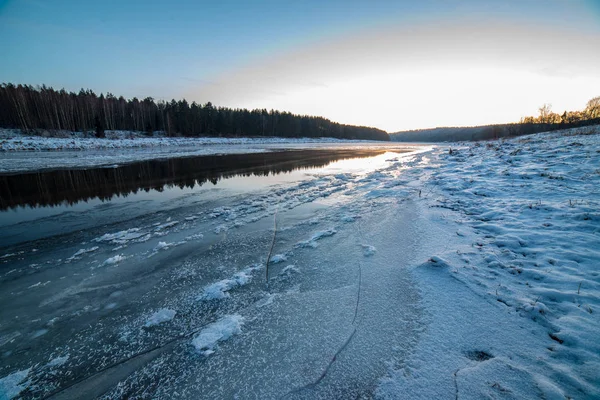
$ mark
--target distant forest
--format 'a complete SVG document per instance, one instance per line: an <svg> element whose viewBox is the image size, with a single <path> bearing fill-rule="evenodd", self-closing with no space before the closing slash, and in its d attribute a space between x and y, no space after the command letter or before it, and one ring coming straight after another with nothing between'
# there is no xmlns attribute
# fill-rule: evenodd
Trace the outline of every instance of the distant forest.
<svg viewBox="0 0 600 400"><path fill-rule="evenodd" d="M28 132L55 131L87 132L98 137L105 137L105 130L118 130L144 132L150 136L157 132L164 132L169 136L229 136L325 137L389 141L391 137L384 131L377 128L339 124L324 118L263 109L248 110L216 107L209 102L203 105L193 102L189 104L186 100L156 101L150 97L140 100L136 98L127 100L121 96L117 97L110 93L97 95L92 91L82 89L77 93L58 90L45 86L17 85L6 83L0 85L0 127L18 129Z"/></svg>
<svg viewBox="0 0 600 400"><path fill-rule="evenodd" d="M404 142L433 142L487 140L531 134L541 132L600 124L600 96L589 100L586 107L583 111L566 111L562 114L558 114L551 111L551 105L545 104L539 108L539 116L523 117L519 123L503 124L469 127L443 127L399 132L390 134L392 140Z"/></svg>

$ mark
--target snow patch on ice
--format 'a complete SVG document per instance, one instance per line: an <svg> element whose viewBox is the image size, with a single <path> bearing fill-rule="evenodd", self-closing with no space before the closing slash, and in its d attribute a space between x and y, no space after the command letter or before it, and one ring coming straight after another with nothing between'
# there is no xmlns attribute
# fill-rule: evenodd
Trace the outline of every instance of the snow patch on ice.
<svg viewBox="0 0 600 400"><path fill-rule="evenodd" d="M336 234L337 232L335 229L331 228L324 231L319 231L313 234L311 238L305 241L301 241L296 243L295 247L305 248L307 247L314 248L318 247L317 241L321 240L322 238L332 236Z"/></svg>
<svg viewBox="0 0 600 400"><path fill-rule="evenodd" d="M132 228L114 233L108 233L100 237L92 239L96 242L107 242L115 244L124 244L131 240L138 239L146 235L146 233L140 232L140 228Z"/></svg>
<svg viewBox="0 0 600 400"><path fill-rule="evenodd" d="M233 289L248 284L252 278L252 273L261 267L253 266L245 269L235 274L230 278L219 281L209 285L204 288L202 293L198 299L202 301L225 299L230 296L228 292Z"/></svg>
<svg viewBox="0 0 600 400"><path fill-rule="evenodd" d="M216 351L218 343L227 340L233 336L241 333L244 319L241 315L235 314L233 315L228 315L213 323L208 325L197 334L192 341L192 344L201 355L208 356Z"/></svg>
<svg viewBox="0 0 600 400"><path fill-rule="evenodd" d="M155 246L154 251L156 251L170 247L171 244L164 242L161 241Z"/></svg>
<svg viewBox="0 0 600 400"><path fill-rule="evenodd" d="M49 367L56 367L64 365L68 360L70 356L69 354L65 354L67 355L61 357L57 357L49 361L46 365Z"/></svg>
<svg viewBox="0 0 600 400"><path fill-rule="evenodd" d="M97 246L93 246L93 247L86 249L81 249L79 250L72 256L66 259L67 264L68 263L75 260L80 259L82 255L93 252L99 249L99 247Z"/></svg>
<svg viewBox="0 0 600 400"><path fill-rule="evenodd" d="M258 300L255 304L257 308L260 308L273 304L275 298L279 295L271 293L267 293L262 299Z"/></svg>
<svg viewBox="0 0 600 400"><path fill-rule="evenodd" d="M200 240L204 238L204 235L200 233L198 233L186 237L185 239L189 241L194 240Z"/></svg>
<svg viewBox="0 0 600 400"><path fill-rule="evenodd" d="M176 225L179 224L179 221L171 221L163 224L158 225L155 227L155 231L160 231L165 229Z"/></svg>
<svg viewBox="0 0 600 400"><path fill-rule="evenodd" d="M277 255L273 255L269 261L269 263L275 264L283 262L287 260L287 257L283 254L275 254Z"/></svg>
<svg viewBox="0 0 600 400"><path fill-rule="evenodd" d="M176 316L176 311L171 309L164 308L157 311L149 317L144 326L147 328L159 325L166 322L170 321Z"/></svg>
<svg viewBox="0 0 600 400"><path fill-rule="evenodd" d="M27 369L18 371L11 374L0 379L0 399L11 399L15 398L31 384L32 381L26 380L32 368Z"/></svg>
<svg viewBox="0 0 600 400"><path fill-rule="evenodd" d="M43 287L51 283L51 281L47 281L43 283L41 282L42 281L38 282L29 286L28 285L28 289L36 288L39 287Z"/></svg>
<svg viewBox="0 0 600 400"><path fill-rule="evenodd" d="M149 258L155 255L160 251L163 250L167 250L171 248L179 246L183 244L187 243L187 239L182 241L176 242L169 242L159 241L157 245L153 248L151 254L148 256Z"/></svg>
<svg viewBox="0 0 600 400"><path fill-rule="evenodd" d="M359 216L352 214L344 214L340 219L342 222L349 223L355 222L356 219L360 217Z"/></svg>
<svg viewBox="0 0 600 400"><path fill-rule="evenodd" d="M120 255L116 255L107 259L103 262L103 265L113 265L117 264L122 261L126 259L128 257L126 257L121 254Z"/></svg>
<svg viewBox="0 0 600 400"><path fill-rule="evenodd" d="M37 338L46 334L47 332L48 334L48 329L39 329L32 333L31 338Z"/></svg>
<svg viewBox="0 0 600 400"><path fill-rule="evenodd" d="M300 273L300 269L294 265L290 264L291 265L287 265L279 274L280 275L287 275L298 274Z"/></svg>
<svg viewBox="0 0 600 400"><path fill-rule="evenodd" d="M220 233L228 231L229 229L226 225L222 224L217 226L214 229L214 233L216 234L220 234Z"/></svg>

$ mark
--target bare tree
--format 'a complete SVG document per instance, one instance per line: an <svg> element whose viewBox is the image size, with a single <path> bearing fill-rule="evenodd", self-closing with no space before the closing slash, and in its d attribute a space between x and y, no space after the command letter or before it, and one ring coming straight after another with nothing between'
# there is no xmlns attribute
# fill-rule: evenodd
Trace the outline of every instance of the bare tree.
<svg viewBox="0 0 600 400"><path fill-rule="evenodd" d="M549 122L549 118L552 111L551 112L552 105L547 103L546 103L539 108L540 115L539 119L541 123L545 123Z"/></svg>
<svg viewBox="0 0 600 400"><path fill-rule="evenodd" d="M590 118L599 118L600 116L600 96L591 99L587 102L586 111Z"/></svg>

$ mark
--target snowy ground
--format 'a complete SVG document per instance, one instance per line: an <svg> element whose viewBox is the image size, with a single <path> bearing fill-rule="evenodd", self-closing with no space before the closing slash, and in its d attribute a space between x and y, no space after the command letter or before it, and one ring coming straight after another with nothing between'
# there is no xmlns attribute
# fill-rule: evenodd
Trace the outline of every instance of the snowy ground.
<svg viewBox="0 0 600 400"><path fill-rule="evenodd" d="M406 182L419 188L427 201L419 203L427 221L420 228L433 238L429 251L431 258L412 271L421 286L425 307L429 311L430 325L414 353L401 368L393 370L382 382L378 394L383 398L493 398L591 399L600 397L600 213L600 129L596 127L529 136L506 141L464 145L459 148L440 148L431 154L431 162L424 169L418 181Z"/></svg>
<svg viewBox="0 0 600 400"><path fill-rule="evenodd" d="M0 249L0 279L0 367L0 397L103 398L446 398L598 398L600 394L600 275L600 213L600 130L589 128L487 143L423 148L411 154L389 154L365 171L308 174L304 179L217 200L199 200L174 208L31 243Z"/></svg>
<svg viewBox="0 0 600 400"><path fill-rule="evenodd" d="M86 136L82 133L65 133L59 137L48 137L25 135L15 130L0 129L0 173L15 173L62 168L86 168L102 166L110 166L146 160L221 154L235 154L260 153L269 151L311 149L346 149L370 147L377 148L389 146L388 142L374 142L354 140L340 140L333 138L281 138L277 137L255 138L217 138L213 137L191 138L172 138L157 134L156 137L148 137L140 133L119 131L108 131L106 138L102 139Z"/></svg>
<svg viewBox="0 0 600 400"><path fill-rule="evenodd" d="M175 147L184 146L231 145L276 144L313 143L328 143L349 142L360 143L364 141L350 141L331 138L283 138L279 137L249 138L244 137L236 138L204 137L193 138L185 137L168 137L161 133L151 136L147 136L139 132L117 131L106 131L106 138L99 139L92 135L79 132L66 132L56 137L51 137L25 134L17 130L4 129L0 128L0 151L50 151L73 150L87 150L160 147L169 146Z"/></svg>

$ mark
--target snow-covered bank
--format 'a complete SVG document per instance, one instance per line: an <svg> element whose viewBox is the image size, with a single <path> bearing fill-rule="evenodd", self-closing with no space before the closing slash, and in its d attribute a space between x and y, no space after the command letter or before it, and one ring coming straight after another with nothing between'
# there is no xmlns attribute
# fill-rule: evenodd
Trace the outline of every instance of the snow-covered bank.
<svg viewBox="0 0 600 400"><path fill-rule="evenodd" d="M79 150L123 149L140 148L167 147L198 146L221 145L243 145L276 144L282 145L304 143L361 143L365 141L353 140L344 140L333 138L292 138L270 137L259 138L237 137L228 138L214 137L199 137L195 138L185 137L168 137L158 134L154 137L144 135L138 132L114 131L106 131L106 138L98 138L78 132L60 135L60 137L51 137L28 135L23 134L15 130L0 129L0 151L46 151Z"/></svg>
<svg viewBox="0 0 600 400"><path fill-rule="evenodd" d="M343 140L332 138L283 138L275 137L253 138L225 138L205 137L193 138L147 137L139 133L123 132L109 132L104 139L85 137L81 134L65 137L48 137L25 135L13 131L0 129L0 173L21 173L34 171L58 169L104 167L157 159L232 154L245 154L287 150L331 149L400 148L415 148L419 146L392 144L388 142L374 142L355 140Z"/></svg>
<svg viewBox="0 0 600 400"><path fill-rule="evenodd" d="M557 398L598 398L600 391L600 181L600 129L596 127L535 135L504 141L458 145L452 149L441 147L431 153L429 162L412 184L422 196L423 225L431 239L427 244L431 258L415 268L414 274L420 282L426 308L430 311L429 329L414 354L401 369L392 369L389 376L383 380L378 393L382 398Z"/></svg>

